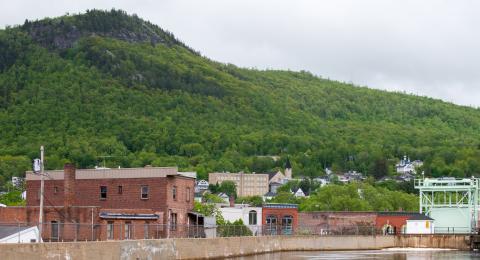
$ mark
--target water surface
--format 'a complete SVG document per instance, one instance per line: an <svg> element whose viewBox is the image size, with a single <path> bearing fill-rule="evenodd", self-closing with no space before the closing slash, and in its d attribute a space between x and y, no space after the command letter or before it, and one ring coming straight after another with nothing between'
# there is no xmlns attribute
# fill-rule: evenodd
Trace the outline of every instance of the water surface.
<svg viewBox="0 0 480 260"><path fill-rule="evenodd" d="M295 260L320 259L318 260L327 259L388 259L401 260L406 259L410 260L423 259L445 259L452 260L457 259L461 260L468 259L480 259L480 253L476 252L452 250L432 249L406 249L400 248L398 249L370 250L356 251L307 251L285 252L269 253L250 256L230 258L230 259L241 260L256 260L265 259L269 260L278 259L291 259Z"/></svg>

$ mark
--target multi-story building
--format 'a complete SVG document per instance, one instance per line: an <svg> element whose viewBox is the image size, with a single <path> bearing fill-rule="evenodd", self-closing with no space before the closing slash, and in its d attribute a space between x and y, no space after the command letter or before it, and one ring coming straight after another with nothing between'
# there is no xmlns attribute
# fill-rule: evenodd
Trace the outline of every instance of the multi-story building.
<svg viewBox="0 0 480 260"><path fill-rule="evenodd" d="M220 184L224 181L232 181L236 184L237 196L243 197L246 196L262 196L269 191L269 178L268 174L254 174L256 173L248 174L241 172L239 173L209 173L209 184Z"/></svg>
<svg viewBox="0 0 480 260"><path fill-rule="evenodd" d="M143 238L158 238L168 236L173 236L176 231L192 223L193 219L191 211L193 208L195 179L179 174L176 167L158 167L111 169L105 168L76 170L72 164L66 164L63 170L47 171L44 188L44 203L43 236L45 240L92 240ZM29 224L38 224L40 197L40 176L27 171L26 176L26 184L27 196L26 207L8 207L0 209L0 222L21 222Z"/></svg>

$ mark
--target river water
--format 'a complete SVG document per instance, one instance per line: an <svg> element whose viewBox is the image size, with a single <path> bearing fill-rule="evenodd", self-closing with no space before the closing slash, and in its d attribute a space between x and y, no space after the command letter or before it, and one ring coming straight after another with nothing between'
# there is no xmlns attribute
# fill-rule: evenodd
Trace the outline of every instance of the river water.
<svg viewBox="0 0 480 260"><path fill-rule="evenodd" d="M286 252L269 253L250 256L231 258L229 259L242 260L261 260L265 259L269 260L288 259L298 260L317 259L321 260L326 259L387 259L397 260L438 259L445 259L452 260L457 259L461 260L466 259L480 259L480 253L476 252L452 250L432 249L406 249L402 248L400 249L391 248L393 249L354 251L308 251Z"/></svg>

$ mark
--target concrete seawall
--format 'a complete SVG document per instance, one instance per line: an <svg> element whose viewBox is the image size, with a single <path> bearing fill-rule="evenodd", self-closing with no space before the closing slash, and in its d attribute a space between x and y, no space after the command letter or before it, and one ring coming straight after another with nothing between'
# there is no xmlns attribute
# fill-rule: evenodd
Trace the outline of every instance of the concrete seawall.
<svg viewBox="0 0 480 260"><path fill-rule="evenodd" d="M404 236L400 237L388 236L276 236L272 237L239 237L204 239L174 239L86 242L51 243L35 244L6 244L0 245L0 259L17 259L21 260L30 259L85 259L89 260L96 259L183 259L220 258L231 256L247 255L279 251L333 250L357 250L378 249L394 247L442 247L464 249L469 249L464 245L469 245L464 236Z"/></svg>
<svg viewBox="0 0 480 260"><path fill-rule="evenodd" d="M449 248L463 250L470 250L470 235L403 235L395 237L395 247L401 247L424 248Z"/></svg>

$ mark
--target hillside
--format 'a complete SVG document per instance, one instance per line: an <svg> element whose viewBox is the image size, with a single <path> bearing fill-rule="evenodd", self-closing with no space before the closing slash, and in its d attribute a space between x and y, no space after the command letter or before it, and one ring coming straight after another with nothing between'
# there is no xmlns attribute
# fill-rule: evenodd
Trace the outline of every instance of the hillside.
<svg viewBox="0 0 480 260"><path fill-rule="evenodd" d="M146 21L118 10L106 11L91 10L84 14L34 21L0 31L0 185L13 174L20 175L30 167L30 159L37 157L40 144L45 144L47 169L61 168L65 161L72 161L82 168L99 165L105 155L107 166L137 167L147 165L177 165L183 170L197 170L202 177L209 171L265 171L282 166L287 156L292 159L295 175L315 176L322 174L325 166L338 170L354 169L379 177L389 172L392 164L404 154L424 161L426 175L471 176L479 171L480 111L428 98L369 89L320 78L307 72L250 70L216 62L201 56L169 33ZM276 162L264 155L278 155L282 158Z"/></svg>

